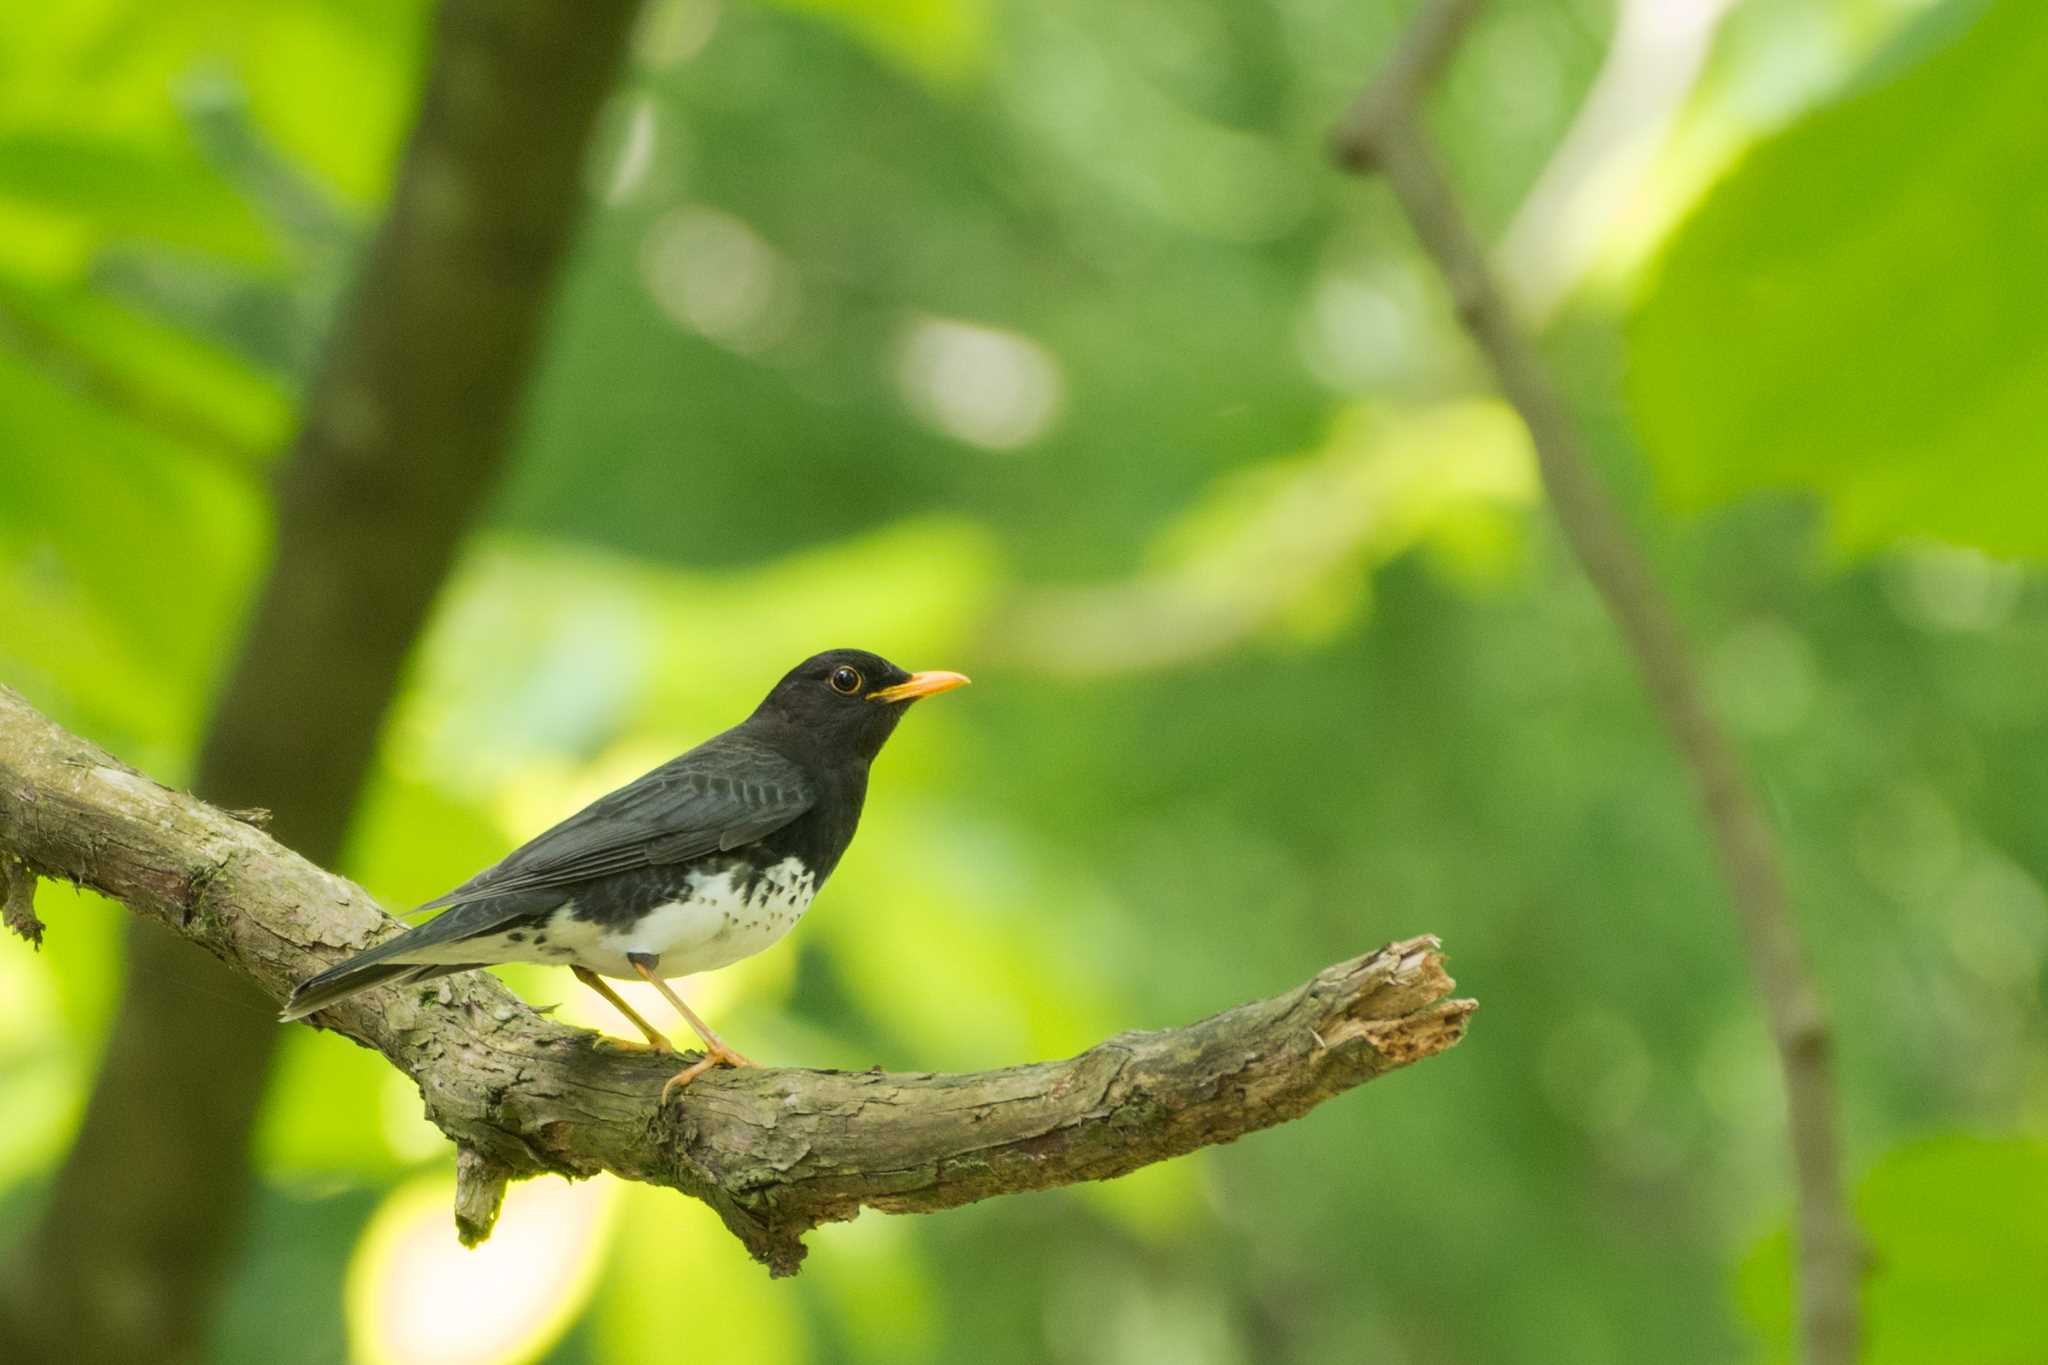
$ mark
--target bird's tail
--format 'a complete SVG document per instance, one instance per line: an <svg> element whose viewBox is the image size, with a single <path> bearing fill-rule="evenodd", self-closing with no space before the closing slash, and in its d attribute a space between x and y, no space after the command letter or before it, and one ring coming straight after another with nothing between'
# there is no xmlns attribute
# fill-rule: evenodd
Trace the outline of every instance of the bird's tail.
<svg viewBox="0 0 2048 1365"><path fill-rule="evenodd" d="M379 984L401 984L468 969L468 965L398 962L383 960L366 961L358 956L303 981L293 991L279 1017L283 1022L297 1020Z"/></svg>

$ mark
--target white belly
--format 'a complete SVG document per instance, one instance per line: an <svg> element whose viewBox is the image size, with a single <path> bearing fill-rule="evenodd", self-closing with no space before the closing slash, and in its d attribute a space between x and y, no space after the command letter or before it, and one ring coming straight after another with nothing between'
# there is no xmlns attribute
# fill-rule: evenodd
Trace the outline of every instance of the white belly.
<svg viewBox="0 0 2048 1365"><path fill-rule="evenodd" d="M816 882L798 860L790 857L764 870L756 879L737 881L731 871L689 873L683 896L657 906L628 928L612 928L575 917L573 902L565 903L539 928L523 928L428 946L404 956L401 961L439 963L528 962L563 966L578 965L618 979L641 979L627 957L645 954L659 959L656 969L662 977L679 977L720 968L767 949L784 937L803 915L815 893Z"/></svg>
<svg viewBox="0 0 2048 1365"><path fill-rule="evenodd" d="M525 960L581 965L605 975L625 979L640 979L627 956L648 954L658 959L657 972L664 977L679 977L720 968L763 951L781 940L801 918L815 894L815 881L795 859L787 859L764 870L749 886L728 872L690 874L686 896L657 906L630 928L610 928L574 919L569 906L557 911L538 937L545 939Z"/></svg>

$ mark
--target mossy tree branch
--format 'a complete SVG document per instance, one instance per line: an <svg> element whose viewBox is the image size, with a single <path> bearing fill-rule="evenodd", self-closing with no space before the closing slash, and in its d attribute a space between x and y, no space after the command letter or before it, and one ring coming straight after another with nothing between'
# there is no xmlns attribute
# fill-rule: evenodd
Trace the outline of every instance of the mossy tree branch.
<svg viewBox="0 0 2048 1365"><path fill-rule="evenodd" d="M549 1173L579 1178L601 1172L677 1189L709 1203L754 1256L782 1275L797 1269L808 1229L861 1211L929 1212L1000 1194L1105 1178L1286 1121L1349 1088L1452 1046L1476 1004L1453 998L1437 941L1420 937L1324 969L1298 988L1170 1031L1124 1033L1070 1059L961 1075L757 1069L707 1074L665 1108L658 1098L673 1059L615 1048L534 1012L485 973L366 994L320 1014L319 1021L380 1052L419 1085L429 1117L459 1146L457 1223L467 1242L487 1236L507 1180ZM41 875L92 887L195 942L277 999L298 979L401 928L360 888L299 858L252 824L150 780L43 717L15 693L0 687L0 853Z"/></svg>

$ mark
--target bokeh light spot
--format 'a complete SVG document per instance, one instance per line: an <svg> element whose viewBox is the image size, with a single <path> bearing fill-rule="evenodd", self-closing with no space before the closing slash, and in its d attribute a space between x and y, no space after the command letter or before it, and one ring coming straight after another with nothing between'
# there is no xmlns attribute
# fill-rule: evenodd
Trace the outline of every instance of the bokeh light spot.
<svg viewBox="0 0 2048 1365"><path fill-rule="evenodd" d="M926 318L914 323L904 339L897 374L905 400L918 418L934 428L967 443L993 450L1013 450L1033 442L1051 426L1063 402L1064 386L1057 360L1044 346L1016 332L946 319Z"/></svg>
<svg viewBox="0 0 2048 1365"><path fill-rule="evenodd" d="M751 355L767 349L790 334L801 299L794 268L744 220L714 209L692 205L674 210L654 222L643 242L640 261L644 283L657 306L674 321L730 349Z"/></svg>
<svg viewBox="0 0 2048 1365"><path fill-rule="evenodd" d="M512 1185L494 1235L472 1251L458 1243L452 1221L453 1174L444 1173L405 1184L386 1199L368 1225L350 1265L347 1283L348 1324L353 1357L366 1365L509 1365L538 1359L556 1343L589 1300L608 1244L616 1189L607 1178L572 1184L548 1178Z"/></svg>
<svg viewBox="0 0 2048 1365"><path fill-rule="evenodd" d="M638 62L654 70L664 70L692 59L704 49L716 31L720 17L720 0L654 0L643 13L634 41L634 54Z"/></svg>

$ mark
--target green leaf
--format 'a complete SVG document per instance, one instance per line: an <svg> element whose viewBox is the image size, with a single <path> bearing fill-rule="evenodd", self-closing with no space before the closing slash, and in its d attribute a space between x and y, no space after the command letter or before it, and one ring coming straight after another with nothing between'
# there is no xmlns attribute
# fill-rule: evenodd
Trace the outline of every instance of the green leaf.
<svg viewBox="0 0 2048 1365"><path fill-rule="evenodd" d="M2048 1266L2048 1141L1948 1136L1904 1147L1886 1156L1865 1178L1857 1200L1859 1218L1874 1257L1865 1297L1869 1337L1865 1365L1908 1365L1937 1360L1947 1365L2010 1365L2039 1359L2041 1267ZM1768 1342L1770 1360L1790 1359L1789 1238L1782 1227L1760 1243L1738 1270L1737 1294L1746 1315Z"/></svg>
<svg viewBox="0 0 2048 1365"><path fill-rule="evenodd" d="M840 26L880 56L913 72L939 82L957 80L977 70L984 61L991 28L989 7L984 0L894 0L889 4L873 4L866 0L775 0L784 8L811 13Z"/></svg>
<svg viewBox="0 0 2048 1365"><path fill-rule="evenodd" d="M0 673L66 719L145 767L174 776L264 546L262 488L243 471L193 456L191 449L74 392L0 349L0 451L5 451L6 493L0 501Z"/></svg>
<svg viewBox="0 0 2048 1365"><path fill-rule="evenodd" d="M1663 487L1679 503L1696 509L1762 489L1813 490L1823 500L1836 546L1855 553L1908 536L1935 536L2010 555L2048 555L2048 523L2037 514L2048 480L2038 447L2040 397L2048 391L2048 255L2040 249L2048 211L2048 180L2039 175L2039 150L2048 131L2048 6L2005 0L1919 64L1866 86L1760 146L1681 231L1633 322L1635 410Z"/></svg>
<svg viewBox="0 0 2048 1365"><path fill-rule="evenodd" d="M272 376L218 345L85 288L50 289L12 278L0 269L0 346L14 351L47 376L90 399L107 412L127 417L157 433L257 475L291 434L292 398Z"/></svg>
<svg viewBox="0 0 2048 1365"><path fill-rule="evenodd" d="M144 238L242 258L263 258L271 249L270 237L243 200L188 148L50 130L26 130L0 135L0 195L73 216L110 237Z"/></svg>

